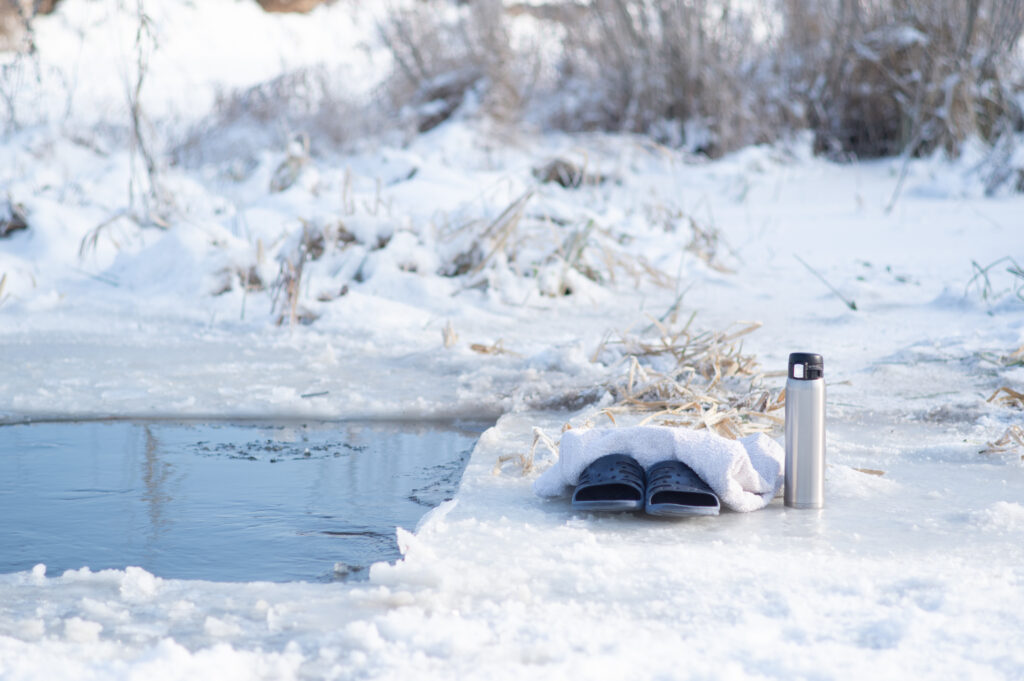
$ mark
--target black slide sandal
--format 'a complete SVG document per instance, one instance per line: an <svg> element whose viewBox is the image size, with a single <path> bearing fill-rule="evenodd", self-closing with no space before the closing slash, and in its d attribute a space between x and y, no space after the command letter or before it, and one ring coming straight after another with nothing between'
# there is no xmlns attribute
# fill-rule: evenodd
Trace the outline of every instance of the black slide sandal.
<svg viewBox="0 0 1024 681"><path fill-rule="evenodd" d="M653 465L647 470L647 480L645 509L648 514L658 516L677 517L711 515L718 515L720 510L720 502L717 496L705 482L687 465L677 460L666 460Z"/></svg>
<svg viewBox="0 0 1024 681"><path fill-rule="evenodd" d="M572 507L577 510L586 511L635 511L644 509L645 474L643 469L631 456L624 454L609 454L596 459L584 469L572 497Z"/></svg>

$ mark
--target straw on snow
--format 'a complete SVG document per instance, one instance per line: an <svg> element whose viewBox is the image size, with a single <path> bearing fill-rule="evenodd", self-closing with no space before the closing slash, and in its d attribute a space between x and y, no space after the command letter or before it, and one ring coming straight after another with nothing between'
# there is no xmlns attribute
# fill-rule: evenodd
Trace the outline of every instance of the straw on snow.
<svg viewBox="0 0 1024 681"><path fill-rule="evenodd" d="M999 439L987 443L987 447L980 452L982 453L1002 453L1018 449L1024 452L1024 428L1018 425L1013 425L1008 428ZM1021 453L1021 460L1024 461L1024 453Z"/></svg>
<svg viewBox="0 0 1024 681"><path fill-rule="evenodd" d="M785 405L785 391L764 388L763 379L777 374L761 372L755 356L743 354L739 339L760 327L760 322L748 323L737 331L691 332L690 327L693 320L693 315L682 328L672 331L660 320L654 320L651 327L659 332L656 338L624 334L618 341L603 340L592 357L595 363L605 350L620 348L628 366L625 374L606 384L616 403L597 412L615 422L616 416L647 414L639 423L708 429L732 440L753 433L771 433L785 424L783 418L777 414ZM505 464L511 462L524 474L533 470L536 451L542 444L554 457L558 456L558 443L539 428L534 428L534 437L527 453L502 456L496 461L494 472L499 473ZM659 370L653 365L667 360L672 364L667 370ZM572 427L564 424L563 431Z"/></svg>
<svg viewBox="0 0 1024 681"><path fill-rule="evenodd" d="M624 348L628 364L627 374L609 386L617 404L602 411L614 420L614 415L632 412L652 412L641 422L709 429L731 439L758 432L771 432L784 423L776 413L784 406L784 391L774 391L763 387L763 378L769 375L761 371L755 356L743 354L741 344L735 341L761 327L760 322L750 323L735 331L691 332L692 317L681 329L672 331L660 321L654 320L653 325L660 333L655 340L625 337L616 342ZM659 371L653 365L656 360L666 358L674 363L668 370Z"/></svg>
<svg viewBox="0 0 1024 681"><path fill-rule="evenodd" d="M987 400L988 403L996 402L1008 407L1012 407L1024 409L1024 393L1013 389L1007 386L1002 386L995 391Z"/></svg>

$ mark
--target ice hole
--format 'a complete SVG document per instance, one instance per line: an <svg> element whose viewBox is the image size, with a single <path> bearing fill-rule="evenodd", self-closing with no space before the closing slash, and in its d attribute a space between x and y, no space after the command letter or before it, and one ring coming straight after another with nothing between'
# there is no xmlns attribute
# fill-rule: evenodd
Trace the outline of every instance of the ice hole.
<svg viewBox="0 0 1024 681"><path fill-rule="evenodd" d="M412 530L425 512L454 495L475 441L489 422L196 423L192 422L81 421L20 424L0 427L0 573L20 572L44 562L50 575L86 566L93 570L139 566L161 577L226 581L326 581L364 578L371 563L398 559L395 526Z"/></svg>

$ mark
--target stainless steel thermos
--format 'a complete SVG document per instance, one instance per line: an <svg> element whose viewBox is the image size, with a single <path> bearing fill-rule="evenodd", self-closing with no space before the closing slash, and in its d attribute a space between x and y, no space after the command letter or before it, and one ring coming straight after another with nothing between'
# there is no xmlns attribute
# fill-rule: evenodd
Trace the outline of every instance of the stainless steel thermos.
<svg viewBox="0 0 1024 681"><path fill-rule="evenodd" d="M823 359L820 354L808 353L793 353L789 354L785 407L785 469L784 500L785 506L800 509L821 509L824 504L825 436L825 386L823 376Z"/></svg>

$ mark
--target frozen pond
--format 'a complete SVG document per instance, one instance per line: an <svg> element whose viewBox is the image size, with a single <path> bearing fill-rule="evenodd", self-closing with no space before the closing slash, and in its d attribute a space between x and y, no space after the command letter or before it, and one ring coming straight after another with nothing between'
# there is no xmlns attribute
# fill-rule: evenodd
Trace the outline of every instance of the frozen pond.
<svg viewBox="0 0 1024 681"><path fill-rule="evenodd" d="M93 421L20 424L0 428L0 573L22 571L44 562L52 574L87 566L93 570L139 566L161 577L223 581L286 580L328 581L361 577L372 562L397 559L396 525L412 530L425 512L454 494L476 438L489 424L474 422L442 423L229 423Z"/></svg>

